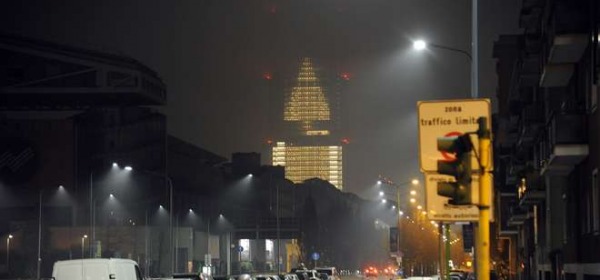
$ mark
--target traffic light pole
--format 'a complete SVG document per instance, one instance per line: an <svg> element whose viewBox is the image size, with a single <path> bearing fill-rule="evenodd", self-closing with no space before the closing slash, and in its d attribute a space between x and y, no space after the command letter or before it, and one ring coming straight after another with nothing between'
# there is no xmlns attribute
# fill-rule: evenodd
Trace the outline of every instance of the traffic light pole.
<svg viewBox="0 0 600 280"><path fill-rule="evenodd" d="M445 224L444 229L444 237L445 244L444 242L445 248L445 269L444 273L445 277L446 280L450 280L450 263L451 257L450 236L450 224Z"/></svg>
<svg viewBox="0 0 600 280"><path fill-rule="evenodd" d="M490 234L490 211L492 184L490 171L491 167L491 153L490 148L491 142L490 131L487 125L487 117L482 117L478 119L479 127L478 133L479 139L480 163L479 190L479 221L476 242L476 280L490 280L490 242L489 238Z"/></svg>

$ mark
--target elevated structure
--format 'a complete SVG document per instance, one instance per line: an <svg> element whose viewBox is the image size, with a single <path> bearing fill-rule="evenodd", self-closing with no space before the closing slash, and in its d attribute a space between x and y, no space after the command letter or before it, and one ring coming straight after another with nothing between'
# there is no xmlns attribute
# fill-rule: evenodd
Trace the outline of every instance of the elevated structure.
<svg viewBox="0 0 600 280"><path fill-rule="evenodd" d="M318 178L328 181L339 189L343 189L343 148L335 139L335 132L337 127L335 114L336 110L332 103L332 96L328 95L327 82L322 79L319 71L315 66L311 58L302 58L298 69L298 73L286 92L283 111L283 118L285 129L284 140L276 142L272 149L272 159L273 165L285 166L286 178L296 183L300 183L307 179Z"/></svg>
<svg viewBox="0 0 600 280"><path fill-rule="evenodd" d="M136 60L123 56L76 48L38 40L28 39L16 36L0 34L0 67L0 73L7 73L0 78L0 110L78 110L96 106L164 105L166 101L166 91L165 86L156 73Z"/></svg>

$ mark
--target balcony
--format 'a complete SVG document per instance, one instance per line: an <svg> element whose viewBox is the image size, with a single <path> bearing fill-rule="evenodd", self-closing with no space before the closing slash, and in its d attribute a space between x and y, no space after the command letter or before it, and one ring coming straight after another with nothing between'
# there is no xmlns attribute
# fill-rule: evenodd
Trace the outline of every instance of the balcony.
<svg viewBox="0 0 600 280"><path fill-rule="evenodd" d="M580 10L578 6L568 1L556 1L552 14L548 15L548 23L546 27L547 42L543 48L546 63L540 82L540 87L561 87L567 85L574 71L574 64L580 60L588 44L589 39L587 35L588 23L587 11Z"/></svg>
<svg viewBox="0 0 600 280"><path fill-rule="evenodd" d="M538 204L544 201L546 196L545 191L540 189L526 189L522 194L519 201L519 206L524 207L532 206L533 205Z"/></svg>
<svg viewBox="0 0 600 280"><path fill-rule="evenodd" d="M539 83L540 87L562 87L567 86L574 72L574 64L568 63L564 63L560 64L545 64Z"/></svg>
<svg viewBox="0 0 600 280"><path fill-rule="evenodd" d="M561 35L556 35L552 40L549 53L548 62L553 64L570 63L574 63L578 62L581 58L586 47L588 43L588 37L584 34L565 34Z"/></svg>
<svg viewBox="0 0 600 280"><path fill-rule="evenodd" d="M521 182L518 188L519 206L523 209L529 209L529 207L533 205L538 204L544 201L546 197L546 193L544 189L542 189L542 179L537 171L533 169L527 173L525 177L521 179Z"/></svg>
<svg viewBox="0 0 600 280"><path fill-rule="evenodd" d="M532 104L524 107L520 114L519 133L519 139L518 144L527 146L532 145L541 128L543 127L544 121L544 111L542 105L538 104Z"/></svg>
<svg viewBox="0 0 600 280"><path fill-rule="evenodd" d="M542 73L541 68L541 59L539 53L528 53L523 55L521 59L520 86L536 86L539 81L540 77Z"/></svg>
<svg viewBox="0 0 600 280"><path fill-rule="evenodd" d="M547 138L543 140L538 151L540 153L539 157L541 161L541 175L568 175L576 165L586 158L589 152L589 148L587 142L587 133L586 116L582 114L553 114L547 126Z"/></svg>
<svg viewBox="0 0 600 280"><path fill-rule="evenodd" d="M529 219L529 211L518 206L513 206L511 209L510 217L508 221L508 225L511 226L519 226L524 224L527 219Z"/></svg>
<svg viewBox="0 0 600 280"><path fill-rule="evenodd" d="M504 236L508 236L513 235L518 233L518 228L513 225L509 224L510 218L512 217L511 214L512 207L516 202L516 196L514 192L504 192L499 194L498 201L499 205L495 210L497 209L497 212L499 224L499 234Z"/></svg>

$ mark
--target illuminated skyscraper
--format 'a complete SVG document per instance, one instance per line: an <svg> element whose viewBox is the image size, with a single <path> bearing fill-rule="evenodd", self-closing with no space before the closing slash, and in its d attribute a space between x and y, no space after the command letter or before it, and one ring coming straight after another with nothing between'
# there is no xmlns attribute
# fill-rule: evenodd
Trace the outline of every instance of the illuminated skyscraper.
<svg viewBox="0 0 600 280"><path fill-rule="evenodd" d="M276 142L272 149L272 157L273 165L285 166L286 178L297 183L312 178L318 178L329 181L339 189L343 189L343 157L342 148L335 136L338 125L336 124L337 102L331 102L336 97L328 93L328 82L321 77L319 70L315 67L311 58L302 58L296 76L291 82L287 89L283 109L283 117L285 132L282 140Z"/></svg>

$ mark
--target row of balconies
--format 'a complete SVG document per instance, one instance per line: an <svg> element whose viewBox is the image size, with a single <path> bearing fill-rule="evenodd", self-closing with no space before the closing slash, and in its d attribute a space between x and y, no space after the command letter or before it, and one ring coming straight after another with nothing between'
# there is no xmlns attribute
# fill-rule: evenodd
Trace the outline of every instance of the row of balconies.
<svg viewBox="0 0 600 280"><path fill-rule="evenodd" d="M530 217L531 206L541 203L546 199L546 193L544 187L544 183L542 179L544 175L568 175L574 168L578 164L587 157L589 150L587 140L587 130L586 115L578 113L561 114L557 113L551 115L549 121L540 126L538 118L530 119L529 127L536 126L540 131L533 141L532 152L527 155L527 160L515 161L508 164L506 184L518 182L517 197L511 208L507 222L508 226L520 226ZM522 122L529 120L525 117ZM520 180L515 180L516 176Z"/></svg>
<svg viewBox="0 0 600 280"><path fill-rule="evenodd" d="M580 10L581 7L577 5L577 1L554 1L553 9L548 9L548 14L544 16L544 20L547 22L542 31L545 35L546 40L543 45L542 52L544 58L543 71L539 83L541 87L562 87L568 84L574 72L575 65L581 58L587 46L589 39L587 35L588 21L588 11L584 10Z"/></svg>
<svg viewBox="0 0 600 280"><path fill-rule="evenodd" d="M520 26L526 30L523 38L524 48L515 68L516 74L512 82L514 86L511 90L517 95L521 93L520 87L542 87L546 88L567 86L575 70L575 65L581 58L590 40L587 30L589 28L588 21L588 14L577 1L556 0L552 2L536 0L525 0L521 11L520 20Z"/></svg>
<svg viewBox="0 0 600 280"><path fill-rule="evenodd" d="M554 175L563 174L567 174L588 155L587 130L587 122L585 113L554 113L550 114L548 121L544 122L544 114L541 106L534 105L530 105L523 110L520 117L517 142L511 152L522 160L509 162L508 172L514 175L524 169L528 162L535 170L539 170L542 176L547 172Z"/></svg>
<svg viewBox="0 0 600 280"><path fill-rule="evenodd" d="M519 23L524 30L522 50L512 73L509 98L514 102L525 104L509 121L511 127L506 127L514 142L512 150L505 161L505 184L518 187L516 193L510 188L506 188L499 198L500 210L504 216L501 220L506 228L504 234L515 234L514 228L522 225L532 217L532 206L543 202L546 198L543 175L567 175L588 155L587 116L577 111L557 112L558 107L549 103L543 104L535 102L536 91L543 90L549 95L566 93L556 88L567 87L572 78L576 65L581 59L589 41L588 34L588 12L583 8L585 1L569 0L523 0Z"/></svg>

